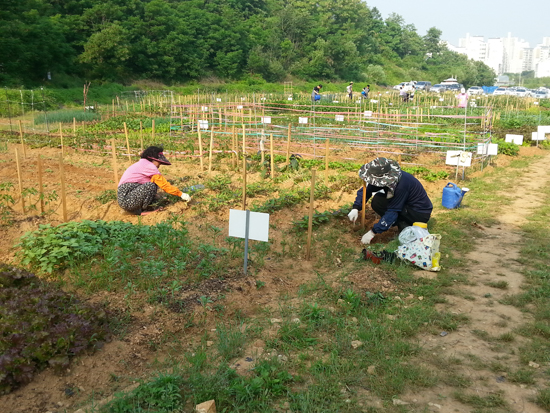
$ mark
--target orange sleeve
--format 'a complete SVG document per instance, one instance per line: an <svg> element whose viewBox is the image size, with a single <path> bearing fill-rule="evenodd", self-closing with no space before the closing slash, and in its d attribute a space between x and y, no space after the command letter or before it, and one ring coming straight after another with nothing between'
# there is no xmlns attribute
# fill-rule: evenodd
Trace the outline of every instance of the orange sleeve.
<svg viewBox="0 0 550 413"><path fill-rule="evenodd" d="M182 191L181 191L176 187L170 184L162 175L158 174L157 175L153 175L151 178L151 182L155 183L161 189L167 193L170 194L177 196L181 196L182 195Z"/></svg>

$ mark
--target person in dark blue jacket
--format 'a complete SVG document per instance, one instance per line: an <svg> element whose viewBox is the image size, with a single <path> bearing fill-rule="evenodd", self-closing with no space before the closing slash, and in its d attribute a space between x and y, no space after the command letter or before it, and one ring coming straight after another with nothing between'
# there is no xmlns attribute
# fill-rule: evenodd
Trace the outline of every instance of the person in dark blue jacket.
<svg viewBox="0 0 550 413"><path fill-rule="evenodd" d="M361 242L369 245L375 235L386 231L396 225L400 231L416 222L423 222L427 223L430 218L433 206L422 184L412 175L406 172L402 171L398 163L387 158L379 157L361 167L358 174L366 183L366 200L372 199L371 205L373 209L381 218L362 238ZM358 191L352 210L348 215L350 221L355 222L362 207L363 187Z"/></svg>

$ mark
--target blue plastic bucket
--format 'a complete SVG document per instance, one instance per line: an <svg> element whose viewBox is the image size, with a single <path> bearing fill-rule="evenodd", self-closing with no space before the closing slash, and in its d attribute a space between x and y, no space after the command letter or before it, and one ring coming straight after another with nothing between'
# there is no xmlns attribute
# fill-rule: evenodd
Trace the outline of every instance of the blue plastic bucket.
<svg viewBox="0 0 550 413"><path fill-rule="evenodd" d="M314 99L315 101L319 101L321 99L321 95L320 94L316 94L318 95L315 95Z"/></svg>
<svg viewBox="0 0 550 413"><path fill-rule="evenodd" d="M463 197L463 193L462 189L455 184L450 182L443 188L442 201L442 205L447 208L450 209L458 208L459 207Z"/></svg>

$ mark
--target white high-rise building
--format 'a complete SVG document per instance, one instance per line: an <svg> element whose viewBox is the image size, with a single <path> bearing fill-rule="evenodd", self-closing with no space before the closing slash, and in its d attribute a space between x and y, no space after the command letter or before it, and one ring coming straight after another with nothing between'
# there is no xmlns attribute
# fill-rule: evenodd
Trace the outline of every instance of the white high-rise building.
<svg viewBox="0 0 550 413"><path fill-rule="evenodd" d="M459 47L448 45L449 50L464 54L471 59L483 62L493 69L498 76L504 73L519 73L526 71L535 70L535 77L543 77L550 76L550 37L544 37L542 43L531 49L529 43L522 39L513 36L509 32L506 38L489 38L486 42L483 36L471 36L467 33L466 38L459 39Z"/></svg>

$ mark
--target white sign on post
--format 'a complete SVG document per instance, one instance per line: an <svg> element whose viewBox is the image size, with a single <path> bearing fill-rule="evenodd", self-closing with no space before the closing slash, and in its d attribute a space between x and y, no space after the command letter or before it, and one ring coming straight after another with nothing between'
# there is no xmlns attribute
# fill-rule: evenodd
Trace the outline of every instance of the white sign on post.
<svg viewBox="0 0 550 413"><path fill-rule="evenodd" d="M539 134L538 132L532 132L532 141L544 140L544 134L540 135ZM541 136L541 139L539 139L539 136Z"/></svg>
<svg viewBox="0 0 550 413"><path fill-rule="evenodd" d="M202 106L201 109L203 112L207 112L208 111L208 107L206 106Z"/></svg>
<svg viewBox="0 0 550 413"><path fill-rule="evenodd" d="M477 154L480 155L487 155L488 148L488 144L484 143L478 143L477 146Z"/></svg>
<svg viewBox="0 0 550 413"><path fill-rule="evenodd" d="M302 124L307 124L308 122L308 118L306 117L299 117L299 123Z"/></svg>
<svg viewBox="0 0 550 413"><path fill-rule="evenodd" d="M271 117L262 117L262 123L266 124L270 124L271 122Z"/></svg>
<svg viewBox="0 0 550 413"><path fill-rule="evenodd" d="M505 138L505 142L513 143L518 145L522 145L523 141L523 135L521 135L507 134Z"/></svg>
<svg viewBox="0 0 550 413"><path fill-rule="evenodd" d="M199 125L201 129L208 129L208 120L199 120Z"/></svg>
<svg viewBox="0 0 550 413"><path fill-rule="evenodd" d="M490 143L489 145L488 143L487 155L494 155L494 156L498 155L498 144L494 143Z"/></svg>
<svg viewBox="0 0 550 413"><path fill-rule="evenodd" d="M294 99L291 97L286 98L289 100L287 101L291 101Z"/></svg>
<svg viewBox="0 0 550 413"><path fill-rule="evenodd" d="M269 242L269 219L270 215L266 213L250 212L249 230L248 239L266 242ZM247 211L230 209L229 213L229 237L246 238L246 215Z"/></svg>
<svg viewBox="0 0 550 413"><path fill-rule="evenodd" d="M550 134L550 126L544 125L539 125L541 126L538 126L537 130L538 136L541 138L538 140L545 140L545 138L546 134Z"/></svg>
<svg viewBox="0 0 550 413"><path fill-rule="evenodd" d="M339 101L335 100L333 100L332 103L339 103Z"/></svg>
<svg viewBox="0 0 550 413"><path fill-rule="evenodd" d="M357 100L356 103L357 104L361 104L361 100Z"/></svg>
<svg viewBox="0 0 550 413"><path fill-rule="evenodd" d="M364 116L367 117L372 117L373 113L372 111L364 111Z"/></svg>
<svg viewBox="0 0 550 413"><path fill-rule="evenodd" d="M338 121L344 121L344 115L335 115L335 120Z"/></svg>
<svg viewBox="0 0 550 413"><path fill-rule="evenodd" d="M217 102L221 102L223 100L220 98L216 98Z"/></svg>
<svg viewBox="0 0 550 413"><path fill-rule="evenodd" d="M243 109L243 106L242 105L238 105L237 108L237 109L241 110L239 109Z"/></svg>
<svg viewBox="0 0 550 413"><path fill-rule="evenodd" d="M472 152L456 151L447 151L446 160L446 165L460 166L469 167L471 166Z"/></svg>

